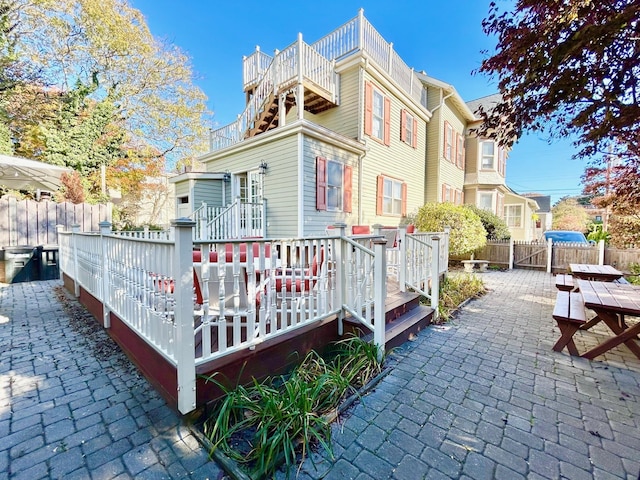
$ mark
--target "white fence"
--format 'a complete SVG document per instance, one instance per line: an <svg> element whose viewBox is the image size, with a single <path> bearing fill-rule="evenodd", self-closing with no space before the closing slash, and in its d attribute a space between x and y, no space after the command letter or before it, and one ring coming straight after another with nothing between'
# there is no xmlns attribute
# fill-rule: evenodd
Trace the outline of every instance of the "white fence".
<svg viewBox="0 0 640 480"><path fill-rule="evenodd" d="M372 331L380 352L384 351L387 268L386 238L378 236L353 239L345 236L345 225L340 225L336 235L298 239L210 242L193 242L194 221L177 220L172 226L173 240L140 238L112 233L110 223L101 223L101 233L60 232L60 272L73 280L75 294L80 295L80 287L103 304L103 327L110 328L111 312L177 369L178 408L183 414L195 409L196 367L238 351L252 349L261 342L331 317L337 317L340 334L343 318L348 314ZM430 297L433 309L437 312L438 272L446 270L448 251L447 233L408 235L400 228L400 258L398 275L401 280L401 289L412 288Z"/></svg>

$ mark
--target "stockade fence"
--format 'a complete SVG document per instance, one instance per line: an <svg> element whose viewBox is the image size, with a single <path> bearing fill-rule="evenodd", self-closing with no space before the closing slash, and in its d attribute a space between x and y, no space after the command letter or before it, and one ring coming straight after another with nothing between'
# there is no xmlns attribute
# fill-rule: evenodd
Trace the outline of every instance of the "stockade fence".
<svg viewBox="0 0 640 480"><path fill-rule="evenodd" d="M570 263L605 264L613 266L624 272L629 273L633 264L640 264L640 248L633 247L627 248L616 248L605 245L604 241L594 244L560 243L532 241L533 242L509 240L499 241L489 241L484 248L474 253L474 259L486 260L492 265L510 268L524 268L539 269L554 273L567 272ZM452 260L463 260L469 257L451 257Z"/></svg>
<svg viewBox="0 0 640 480"><path fill-rule="evenodd" d="M0 197L0 247L31 245L58 245L56 226L61 224L64 231L71 230L73 225L79 225L82 232L99 231L99 223L105 221L112 222L112 204L91 204L85 203L75 204L67 202L59 203L48 201L19 200L10 196Z"/></svg>

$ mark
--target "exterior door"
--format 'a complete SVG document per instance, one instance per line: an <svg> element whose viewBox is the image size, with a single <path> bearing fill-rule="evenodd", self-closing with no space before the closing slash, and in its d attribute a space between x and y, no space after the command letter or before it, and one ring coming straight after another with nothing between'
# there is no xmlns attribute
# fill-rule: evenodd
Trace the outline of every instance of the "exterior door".
<svg viewBox="0 0 640 480"><path fill-rule="evenodd" d="M240 223L241 235L245 237L264 237L263 199L263 178L265 177L256 170L238 176L238 185L240 201Z"/></svg>

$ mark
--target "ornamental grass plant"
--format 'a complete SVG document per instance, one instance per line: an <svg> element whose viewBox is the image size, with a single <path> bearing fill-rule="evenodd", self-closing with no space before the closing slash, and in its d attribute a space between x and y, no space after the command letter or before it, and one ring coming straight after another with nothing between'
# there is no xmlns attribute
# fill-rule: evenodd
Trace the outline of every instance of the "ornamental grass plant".
<svg viewBox="0 0 640 480"><path fill-rule="evenodd" d="M336 416L340 403L365 385L382 371L382 363L377 360L378 351L376 346L354 336L335 343L328 361L312 350L295 370L286 376L271 377L261 382L254 380L250 386L239 385L234 390L224 388L220 383L216 382L226 392L204 424L204 432L214 447L238 463L249 476L255 479L269 477L284 463L288 469L299 461L300 466L313 446L320 446L332 456L330 437L330 423Z"/></svg>

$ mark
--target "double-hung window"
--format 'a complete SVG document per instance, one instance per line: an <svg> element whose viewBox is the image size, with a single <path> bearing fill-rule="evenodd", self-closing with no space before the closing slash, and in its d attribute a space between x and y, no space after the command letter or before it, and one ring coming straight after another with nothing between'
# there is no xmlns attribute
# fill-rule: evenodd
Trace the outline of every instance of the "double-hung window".
<svg viewBox="0 0 640 480"><path fill-rule="evenodd" d="M489 192L478 192L478 208L492 212L494 212L493 201L493 193Z"/></svg>
<svg viewBox="0 0 640 480"><path fill-rule="evenodd" d="M391 102L389 98L384 95L382 91L377 88L370 82L365 82L365 134L370 136L386 145L390 145L390 118Z"/></svg>
<svg viewBox="0 0 640 480"><path fill-rule="evenodd" d="M377 215L393 215L397 216L406 215L406 199L407 185L400 180L382 175L378 176Z"/></svg>
<svg viewBox="0 0 640 480"><path fill-rule="evenodd" d="M401 112L401 141L413 147L413 148L417 148L417 121L408 111L403 109Z"/></svg>
<svg viewBox="0 0 640 480"><path fill-rule="evenodd" d="M460 169L464 170L465 166L465 140L463 135L456 134L457 143L456 156L456 164Z"/></svg>
<svg viewBox="0 0 640 480"><path fill-rule="evenodd" d="M483 141L482 146L481 169L485 170L490 169L495 169L495 142L491 141Z"/></svg>
<svg viewBox="0 0 640 480"><path fill-rule="evenodd" d="M455 161L454 156L454 136L453 127L446 120L444 123L444 148L443 155L446 160L453 162Z"/></svg>
<svg viewBox="0 0 640 480"><path fill-rule="evenodd" d="M318 156L316 159L316 206L317 210L326 211L336 211L351 212L352 206L352 166L344 164Z"/></svg>
<svg viewBox="0 0 640 480"><path fill-rule="evenodd" d="M522 205L507 205L504 207L505 217L505 221L507 226L517 228L522 228Z"/></svg>

